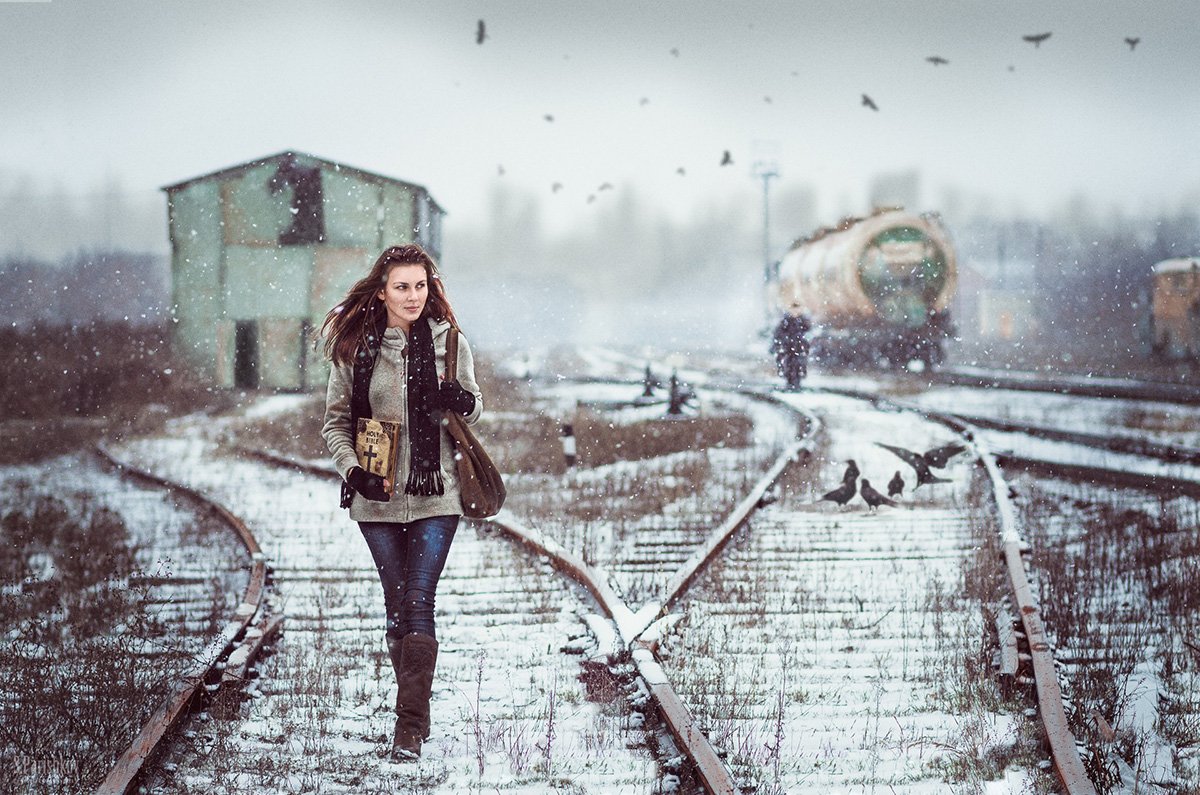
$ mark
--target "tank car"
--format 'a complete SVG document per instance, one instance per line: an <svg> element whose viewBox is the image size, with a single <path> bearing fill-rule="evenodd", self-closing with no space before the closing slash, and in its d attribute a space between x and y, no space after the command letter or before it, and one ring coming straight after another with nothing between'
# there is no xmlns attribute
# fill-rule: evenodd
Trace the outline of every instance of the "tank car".
<svg viewBox="0 0 1200 795"><path fill-rule="evenodd" d="M1200 359L1200 257L1166 259L1154 265L1152 269L1153 286L1151 316L1152 322L1152 350L1155 355L1168 359Z"/></svg>
<svg viewBox="0 0 1200 795"><path fill-rule="evenodd" d="M944 359L944 341L952 332L948 308L956 286L956 255L937 214L914 214L899 208L884 208L864 218L850 218L796 241L778 264L777 277L772 286L774 302L781 313L806 314L814 324L811 353L814 360L833 365L905 366L917 361L933 366Z"/></svg>

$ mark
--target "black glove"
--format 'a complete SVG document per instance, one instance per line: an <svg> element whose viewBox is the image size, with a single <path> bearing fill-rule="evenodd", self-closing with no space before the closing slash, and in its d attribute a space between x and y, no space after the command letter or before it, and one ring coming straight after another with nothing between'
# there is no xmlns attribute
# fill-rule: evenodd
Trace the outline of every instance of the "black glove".
<svg viewBox="0 0 1200 795"><path fill-rule="evenodd" d="M383 483L384 478L379 475L365 471L362 467L355 466L348 471L346 479L350 486L363 497L368 500L386 502L390 501L390 495L385 491Z"/></svg>
<svg viewBox="0 0 1200 795"><path fill-rule="evenodd" d="M464 416L468 415L473 411L476 401L475 396L470 392L464 389L458 381L454 380L442 381L434 401L437 408L455 412Z"/></svg>

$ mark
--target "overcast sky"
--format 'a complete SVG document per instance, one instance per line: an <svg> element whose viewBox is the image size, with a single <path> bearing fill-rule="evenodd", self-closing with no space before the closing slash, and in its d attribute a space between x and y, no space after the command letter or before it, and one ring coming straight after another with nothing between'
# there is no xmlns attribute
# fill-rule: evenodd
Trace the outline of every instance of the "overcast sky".
<svg viewBox="0 0 1200 795"><path fill-rule="evenodd" d="M598 205L625 189L660 211L676 214L731 196L757 197L750 164L765 152L778 160L781 190L807 182L817 189L824 214L863 208L871 174L910 169L921 171L925 209L936 209L946 185L992 199L997 208L1047 212L1076 193L1135 214L1200 199L1200 2L1189 0L1134 2L589 2L256 2L52 0L46 3L0 2L0 197L23 183L45 193L90 194L113 180L139 201L162 202L160 186L282 150L295 149L425 185L448 210L447 228L481 225L496 183L543 197L550 229L585 224ZM1054 34L1038 48L1020 37L1043 32ZM488 37L481 46L474 41L478 19L485 20ZM863 92L874 98L878 112L861 106ZM924 60L936 54L950 62L937 67ZM734 165L718 165L727 148ZM1142 39L1132 52L1124 37Z"/></svg>

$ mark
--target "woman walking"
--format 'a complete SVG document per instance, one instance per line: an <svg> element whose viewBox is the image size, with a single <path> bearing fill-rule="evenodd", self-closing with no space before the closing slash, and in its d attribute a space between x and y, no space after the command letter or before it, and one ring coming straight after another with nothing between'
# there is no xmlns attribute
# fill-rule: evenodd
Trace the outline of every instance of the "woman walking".
<svg viewBox="0 0 1200 795"><path fill-rule="evenodd" d="M458 326L432 259L418 244L386 248L371 269L327 315L322 327L325 354L331 361L323 434L343 482L342 503L359 526L376 564L384 591L387 648L397 678L396 721L391 755L397 759L417 759L430 727L429 705L438 648L434 619L435 592L462 510L452 441L439 420L445 411L456 411L472 424L482 413L482 397L474 376L472 351L460 334L456 373L444 372L448 331ZM397 422L401 428L395 469L382 476L361 468L355 450L356 420L366 417Z"/></svg>

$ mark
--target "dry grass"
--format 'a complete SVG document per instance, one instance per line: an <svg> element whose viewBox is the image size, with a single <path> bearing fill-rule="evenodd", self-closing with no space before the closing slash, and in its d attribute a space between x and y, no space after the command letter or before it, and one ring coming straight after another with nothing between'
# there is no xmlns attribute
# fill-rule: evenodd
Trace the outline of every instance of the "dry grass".
<svg viewBox="0 0 1200 795"><path fill-rule="evenodd" d="M1061 657L1068 662L1067 690L1074 705L1069 715L1074 732L1090 748L1085 760L1095 782L1103 792L1117 785L1118 777L1110 753L1118 755L1135 770L1142 770L1143 754L1157 739L1135 731L1118 731L1115 738L1104 737L1095 715L1117 728L1136 705L1136 683L1150 665L1161 686L1156 733L1180 749L1200 745L1200 657L1186 646L1200 636L1196 618L1200 595L1194 583L1200 574L1200 541L1194 532L1200 515L1194 501L1166 499L1064 483L1041 484L1029 478L1021 492L1029 494L1020 504L1034 550L1040 596L1046 623ZM1179 765L1176 772L1185 788L1200 786L1197 769Z"/></svg>
<svg viewBox="0 0 1200 795"><path fill-rule="evenodd" d="M0 655L0 676L6 684L0 707L0 761L18 777L9 784L21 792L84 792L95 788L167 692L186 661L160 644L161 653L146 655L144 645L166 637L168 630L148 607L147 588L129 584L137 569L126 527L116 514L80 501L32 495L0 518L0 619L7 630Z"/></svg>
<svg viewBox="0 0 1200 795"><path fill-rule="evenodd" d="M103 437L143 433L159 426L169 416L203 408L217 408L228 404L229 395L200 382L170 351L166 328L99 322L79 327L37 327L21 330L0 328L0 368L11 376L0 381L0 403L5 421L0 422L0 464L25 463L76 450Z"/></svg>

